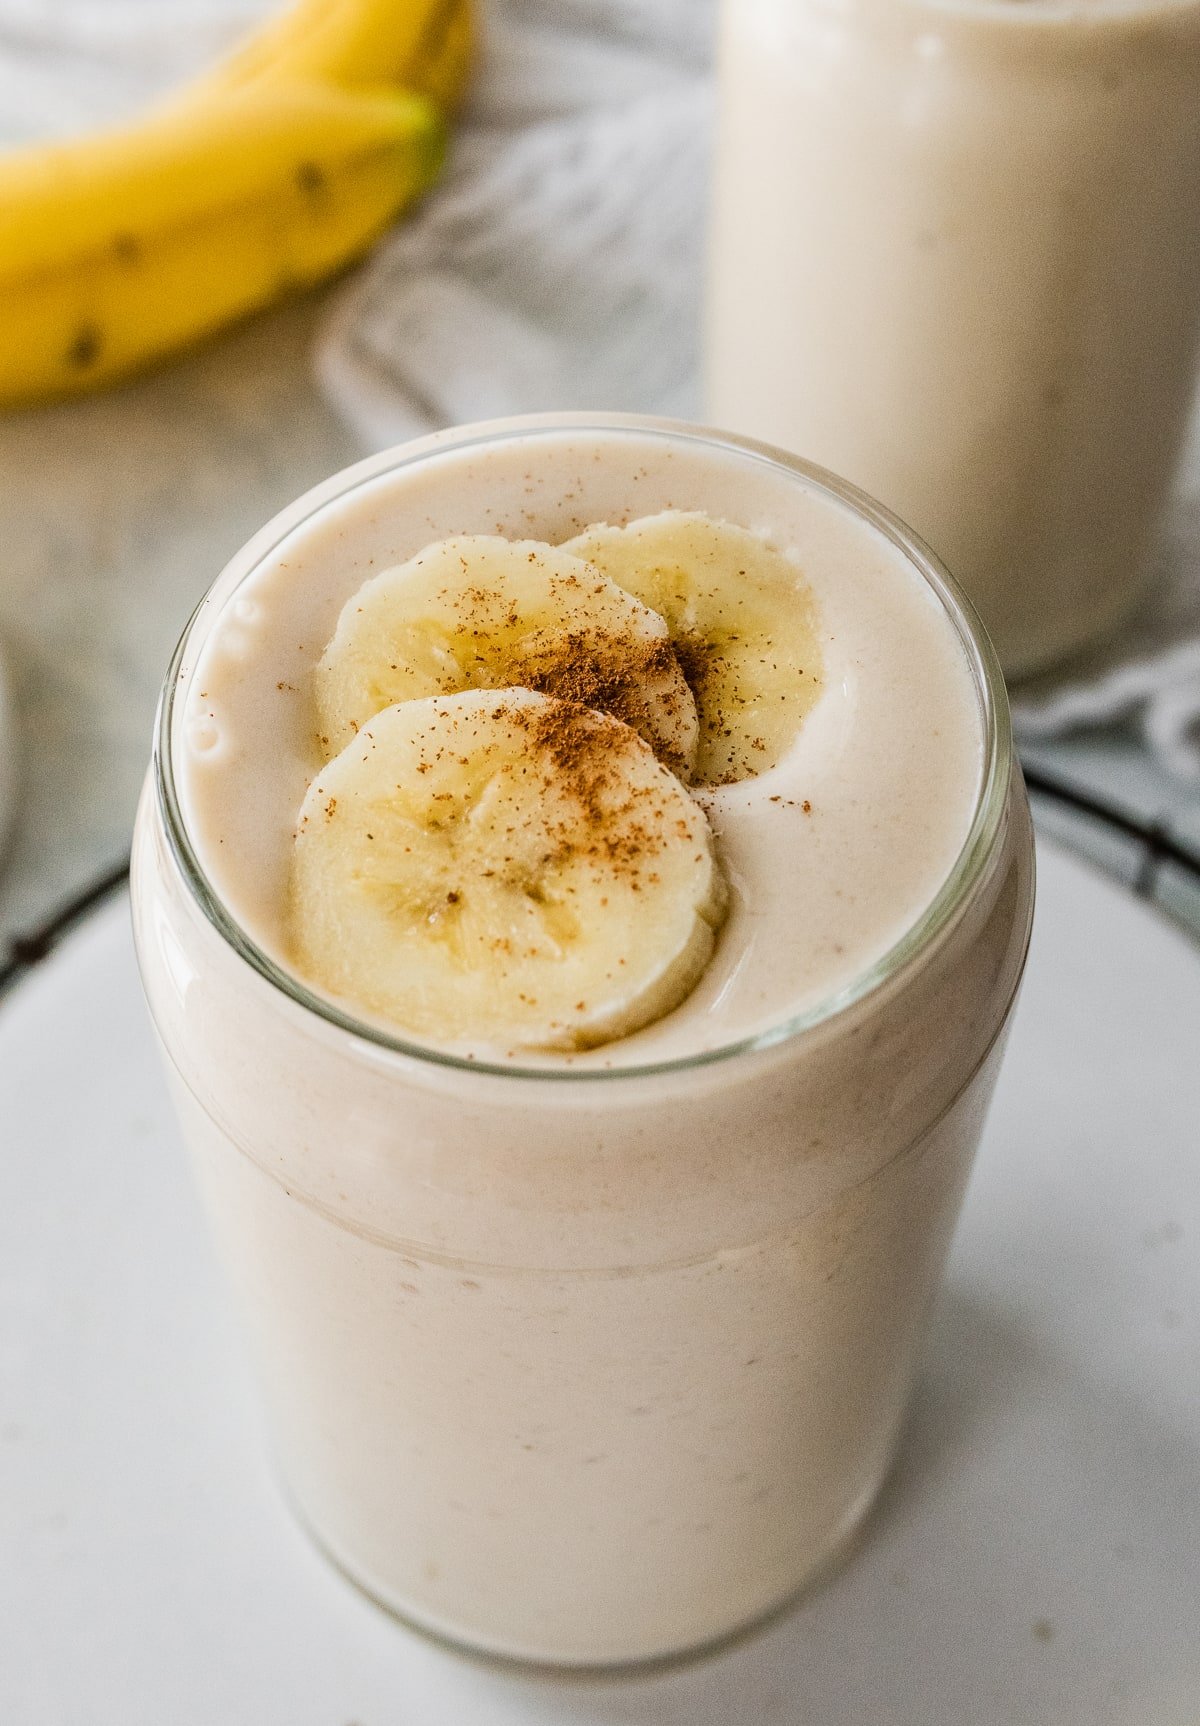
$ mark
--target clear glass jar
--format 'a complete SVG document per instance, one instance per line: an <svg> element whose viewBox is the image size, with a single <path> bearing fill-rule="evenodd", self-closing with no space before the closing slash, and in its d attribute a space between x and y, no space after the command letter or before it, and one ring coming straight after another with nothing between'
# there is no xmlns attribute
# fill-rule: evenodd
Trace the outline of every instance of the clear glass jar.
<svg viewBox="0 0 1200 1726"><path fill-rule="evenodd" d="M762 447L657 422L594 418L569 422L576 445L602 444L609 473L623 436L659 437L713 482L733 471L777 488L816 488L887 536L951 617L973 677L986 744L981 786L963 851L933 902L878 963L795 1020L693 1057L625 1068L494 1067L422 1048L354 1018L282 969L233 917L201 866L175 777L189 686L206 639L265 557L280 558L368 492L383 517L391 484L435 475L446 453L519 443L533 461L550 420L471 429L372 459L299 501L232 561L184 635L168 675L134 842L133 901L138 958L181 1121L257 1359L278 1455L293 1501L321 1544L373 1597L420 1626L503 1655L583 1665L652 1659L710 1643L768 1612L826 1569L846 1547L876 1494L898 1439L926 1314L944 1261L1022 972L1032 909L1032 840L998 666L944 573L894 519L830 477Z"/></svg>
<svg viewBox="0 0 1200 1726"><path fill-rule="evenodd" d="M720 41L720 94L707 323L707 415L715 422L773 441L842 473L894 509L937 550L979 608L1009 676L1028 674L1117 627L1143 593L1155 527L1181 450L1200 341L1200 3L1183 0L724 0Z"/></svg>

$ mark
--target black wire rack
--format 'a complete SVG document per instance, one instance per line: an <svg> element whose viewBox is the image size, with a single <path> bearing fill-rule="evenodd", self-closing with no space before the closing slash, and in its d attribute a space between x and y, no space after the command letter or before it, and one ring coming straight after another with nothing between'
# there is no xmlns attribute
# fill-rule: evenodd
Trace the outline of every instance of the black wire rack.
<svg viewBox="0 0 1200 1726"><path fill-rule="evenodd" d="M65 902L36 927L9 940L0 965L0 997L49 956L64 938L94 911L126 886L129 873L129 863L127 858L110 867L85 888Z"/></svg>
<svg viewBox="0 0 1200 1726"><path fill-rule="evenodd" d="M1200 849L1180 836L1168 819L1140 817L1083 787L1025 763L1025 776L1040 831L1058 839L1125 884L1137 897L1163 910L1196 937L1200 939Z"/></svg>
<svg viewBox="0 0 1200 1726"><path fill-rule="evenodd" d="M1168 821L1142 819L1085 789L1026 764L1025 777L1041 826L1124 881L1139 898L1158 905L1200 938L1200 852L1175 833ZM98 908L125 888L128 878L128 859L114 864L35 927L9 941L0 960L0 997L53 953L64 938Z"/></svg>

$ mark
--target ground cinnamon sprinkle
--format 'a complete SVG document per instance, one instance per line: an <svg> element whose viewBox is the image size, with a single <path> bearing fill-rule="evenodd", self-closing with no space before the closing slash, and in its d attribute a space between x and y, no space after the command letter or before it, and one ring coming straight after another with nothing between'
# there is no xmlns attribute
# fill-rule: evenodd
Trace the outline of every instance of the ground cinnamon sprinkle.
<svg viewBox="0 0 1200 1726"><path fill-rule="evenodd" d="M705 686L712 674L715 651L711 644L698 635L681 635L674 643L674 652L683 674L699 705Z"/></svg>
<svg viewBox="0 0 1200 1726"><path fill-rule="evenodd" d="M663 729L680 718L690 699L687 679L669 638L649 639L631 630L613 632L597 626L562 630L534 629L521 640L500 640L493 651L499 652L505 685L526 688L614 716L637 731L672 772L687 780L691 766ZM502 591L468 586L454 601L464 619L455 633L478 644L473 650L477 665L488 668L491 633L515 630L520 616ZM573 573L557 577L553 585L568 590L582 588L581 579Z"/></svg>
<svg viewBox="0 0 1200 1726"><path fill-rule="evenodd" d="M675 719L687 697L686 684L679 682L679 667L670 641L608 635L597 631L571 630L543 645L533 644L527 657L518 656L513 664L513 678L521 685L584 708L609 714L639 732L672 771L685 778L691 765L653 726L653 710L647 698L647 686L654 688L662 712Z"/></svg>
<svg viewBox="0 0 1200 1726"><path fill-rule="evenodd" d="M514 706L508 710L511 721L528 734L532 754L544 757L548 765L547 790L566 796L583 815L582 831L578 820L566 821L547 862L562 862L583 852L625 871L632 889L638 891L641 866L662 851L666 839L663 818L664 788L651 783L631 788L615 766L624 751L643 748L640 740L606 716L578 702L557 698L536 706Z"/></svg>
<svg viewBox="0 0 1200 1726"><path fill-rule="evenodd" d="M675 662L671 643L665 639L648 642L619 638L586 631L568 631L539 653L535 648L527 661L517 664L526 679L525 686L594 709L609 712L629 723L627 712L644 705L637 686L641 676L669 674Z"/></svg>

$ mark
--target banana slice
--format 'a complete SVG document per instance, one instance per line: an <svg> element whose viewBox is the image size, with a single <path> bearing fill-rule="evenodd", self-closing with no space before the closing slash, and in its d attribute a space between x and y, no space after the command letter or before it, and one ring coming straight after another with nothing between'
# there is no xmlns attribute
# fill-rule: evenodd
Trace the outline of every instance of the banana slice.
<svg viewBox="0 0 1200 1726"><path fill-rule="evenodd" d="M796 565L754 533L703 514L668 511L622 527L593 526L563 548L587 560L665 618L699 710L700 742L695 778L709 786L741 780L776 764L789 747L821 690L821 661L816 604Z"/></svg>
<svg viewBox="0 0 1200 1726"><path fill-rule="evenodd" d="M536 1049L583 1048L627 1034L668 1012L690 992L710 958L727 899L705 814L631 728L607 715L523 689L472 692L400 703L376 715L312 783L302 807L293 852L290 913L294 959L299 969L327 990L431 1042Z"/></svg>
<svg viewBox="0 0 1200 1726"><path fill-rule="evenodd" d="M480 535L455 537L432 545L408 562L372 578L346 605L315 675L322 746L334 755L378 712L398 701L479 688L526 687L610 713L634 728L671 770L687 780L695 763L699 731L695 702L670 642L666 623L628 592L570 553L536 542Z"/></svg>

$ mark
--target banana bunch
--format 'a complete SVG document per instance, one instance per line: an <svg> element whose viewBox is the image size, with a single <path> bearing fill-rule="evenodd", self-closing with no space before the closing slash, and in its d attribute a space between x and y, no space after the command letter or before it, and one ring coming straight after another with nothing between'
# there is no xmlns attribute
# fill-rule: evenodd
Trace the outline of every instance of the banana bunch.
<svg viewBox="0 0 1200 1726"><path fill-rule="evenodd" d="M297 968L328 991L433 1042L535 1049L588 1047L640 1029L684 1000L708 964L729 899L708 819L687 785L752 778L784 752L821 685L813 600L793 563L751 533L699 515L670 512L619 528L595 527L565 547L467 535L434 544L406 564L372 577L346 604L316 672L314 714L324 765L311 783L295 827L288 927Z"/></svg>
<svg viewBox="0 0 1200 1726"><path fill-rule="evenodd" d="M108 384L297 289L313 284L361 254L436 177L444 151L444 115L461 93L472 55L468 0L299 0L220 65L133 124L99 135L0 156L0 406L19 406Z"/></svg>

